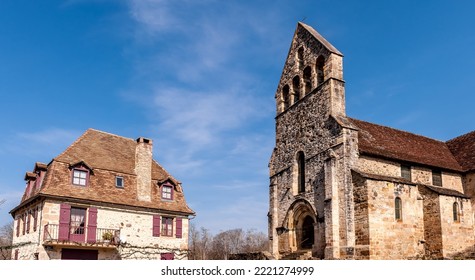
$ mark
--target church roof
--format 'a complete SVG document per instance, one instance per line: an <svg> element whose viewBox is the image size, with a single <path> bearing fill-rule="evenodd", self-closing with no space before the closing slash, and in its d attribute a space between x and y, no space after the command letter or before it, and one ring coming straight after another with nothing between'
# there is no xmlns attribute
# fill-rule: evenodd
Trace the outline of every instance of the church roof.
<svg viewBox="0 0 475 280"><path fill-rule="evenodd" d="M402 161L416 163L442 169L446 169L456 171L463 171L463 167L459 163L454 156L446 143L426 137L400 130L363 121L355 119L349 118L358 129L358 144L360 153L394 159Z"/></svg>
<svg viewBox="0 0 475 280"><path fill-rule="evenodd" d="M475 171L475 131L472 132L462 135L446 142L449 148L457 160L465 171Z"/></svg>
<svg viewBox="0 0 475 280"><path fill-rule="evenodd" d="M331 52L337 54L341 56L343 56L343 54L330 43L312 27L304 23L300 22L297 24L305 29L321 43Z"/></svg>

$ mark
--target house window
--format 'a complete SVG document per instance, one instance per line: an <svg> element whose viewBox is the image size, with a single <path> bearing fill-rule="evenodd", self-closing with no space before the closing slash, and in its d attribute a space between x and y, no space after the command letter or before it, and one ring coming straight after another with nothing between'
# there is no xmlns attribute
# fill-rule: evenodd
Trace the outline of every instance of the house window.
<svg viewBox="0 0 475 280"><path fill-rule="evenodd" d="M162 185L162 189L161 194L162 199L171 200L173 199L173 187L169 185Z"/></svg>
<svg viewBox="0 0 475 280"><path fill-rule="evenodd" d="M115 183L116 181L116 187L121 188L125 187L124 186L124 182L123 177L119 176L116 176Z"/></svg>
<svg viewBox="0 0 475 280"><path fill-rule="evenodd" d="M173 234L173 218L168 217L164 217L162 218L161 229L161 235L164 236L172 236Z"/></svg>
<svg viewBox="0 0 475 280"><path fill-rule="evenodd" d="M73 234L84 234L85 219L86 213L86 209L82 208L77 208L71 207L70 218L70 233Z"/></svg>
<svg viewBox="0 0 475 280"><path fill-rule="evenodd" d="M87 184L88 171L80 169L73 169L73 184L76 185L82 186L86 186Z"/></svg>
<svg viewBox="0 0 475 280"><path fill-rule="evenodd" d="M402 200L398 197L396 197L395 200L395 217L396 221L401 221L402 219Z"/></svg>
<svg viewBox="0 0 475 280"><path fill-rule="evenodd" d="M453 218L454 222L460 222L460 216L459 207L457 202L454 202L453 205Z"/></svg>
<svg viewBox="0 0 475 280"><path fill-rule="evenodd" d="M401 177L410 181L411 181L411 166L407 165L401 165Z"/></svg>
<svg viewBox="0 0 475 280"><path fill-rule="evenodd" d="M432 184L435 186L442 186L442 180L441 171L435 170L433 170L432 173Z"/></svg>

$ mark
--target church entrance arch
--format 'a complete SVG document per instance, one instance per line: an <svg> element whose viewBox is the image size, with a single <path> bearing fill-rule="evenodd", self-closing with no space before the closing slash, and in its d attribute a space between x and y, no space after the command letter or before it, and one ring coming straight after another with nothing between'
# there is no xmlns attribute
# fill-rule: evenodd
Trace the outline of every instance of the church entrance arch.
<svg viewBox="0 0 475 280"><path fill-rule="evenodd" d="M315 241L315 229L316 215L315 211L311 206L306 200L300 200L295 202L290 208L287 214L287 219L289 234L289 242L291 251L302 250L310 250L313 248Z"/></svg>

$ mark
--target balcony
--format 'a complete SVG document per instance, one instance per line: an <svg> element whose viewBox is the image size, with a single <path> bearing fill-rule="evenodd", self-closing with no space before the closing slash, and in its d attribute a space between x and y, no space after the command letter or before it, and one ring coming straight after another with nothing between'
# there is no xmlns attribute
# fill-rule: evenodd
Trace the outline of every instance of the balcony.
<svg viewBox="0 0 475 280"><path fill-rule="evenodd" d="M52 224L47 224L44 228L43 246L77 247L84 247L107 248L115 249L119 244L120 229L113 229L90 227L82 227L66 225Z"/></svg>

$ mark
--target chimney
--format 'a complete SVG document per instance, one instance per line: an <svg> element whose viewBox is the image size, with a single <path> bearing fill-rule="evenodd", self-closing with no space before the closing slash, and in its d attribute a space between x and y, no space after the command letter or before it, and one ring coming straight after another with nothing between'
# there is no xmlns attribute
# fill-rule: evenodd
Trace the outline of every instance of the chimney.
<svg viewBox="0 0 475 280"><path fill-rule="evenodd" d="M152 144L152 140L145 138L141 137L136 140L135 163L135 172L137 176L137 197L139 201L151 201L151 190L152 180L151 176L152 170L152 150L153 146Z"/></svg>

